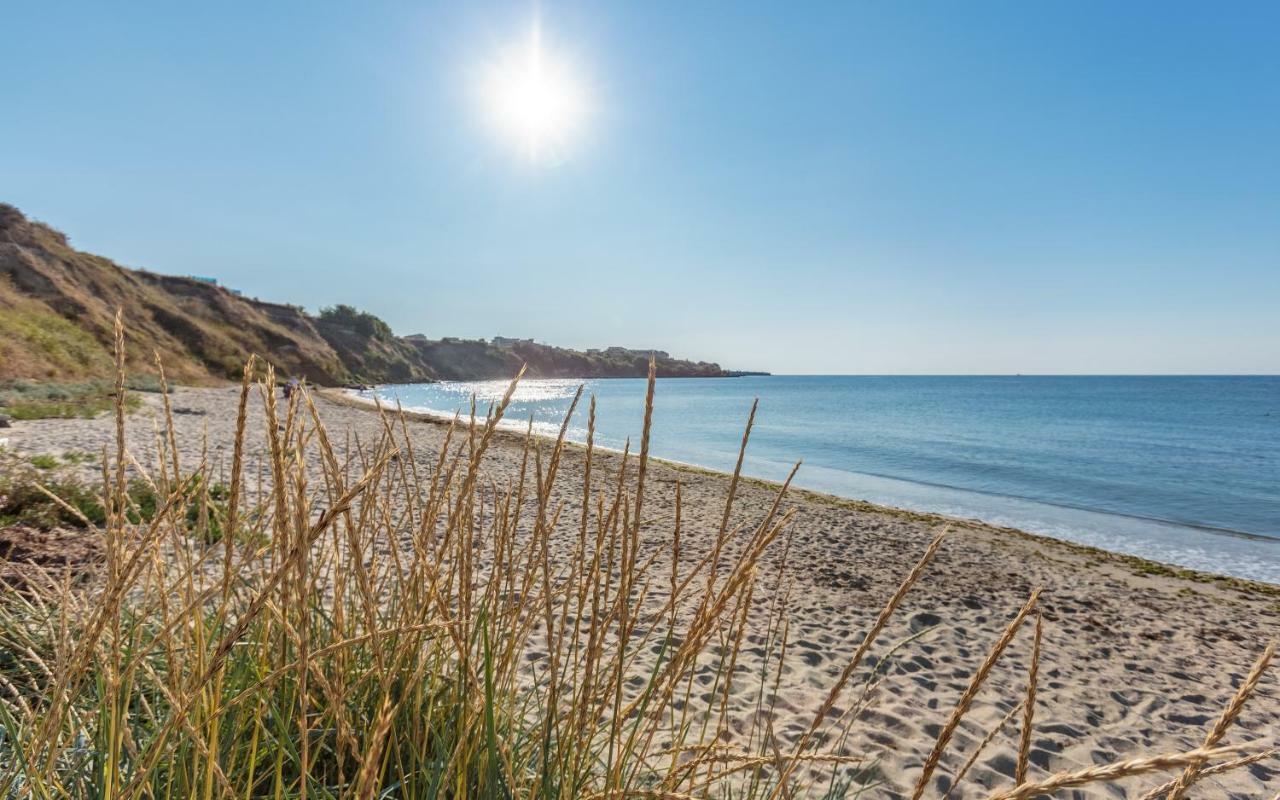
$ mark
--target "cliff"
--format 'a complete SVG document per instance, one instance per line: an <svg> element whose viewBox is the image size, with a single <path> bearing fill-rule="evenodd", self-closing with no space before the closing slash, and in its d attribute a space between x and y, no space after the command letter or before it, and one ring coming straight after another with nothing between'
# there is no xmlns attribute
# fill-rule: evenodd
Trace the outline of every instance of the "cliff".
<svg viewBox="0 0 1280 800"><path fill-rule="evenodd" d="M77 380L109 377L113 372L113 320L116 309L122 309L127 329L126 360L129 371L150 372L158 352L172 381L209 384L236 377L251 352L272 362L281 375L302 377L320 384L411 382L438 379L466 380L510 377L526 362L529 377L630 377L646 375L649 352L622 348L582 352L519 340L476 341L397 336L377 317L340 304L313 316L299 307L247 298L205 279L164 275L121 267L106 258L73 249L63 234L45 224L27 219L16 207L0 203L0 379ZM659 376L730 376L716 364L674 359L658 353Z"/></svg>

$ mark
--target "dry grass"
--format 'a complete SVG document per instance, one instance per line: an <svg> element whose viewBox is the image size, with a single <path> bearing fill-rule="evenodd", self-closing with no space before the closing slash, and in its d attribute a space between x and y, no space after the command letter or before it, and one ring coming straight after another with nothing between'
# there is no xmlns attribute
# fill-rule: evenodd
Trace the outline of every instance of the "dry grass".
<svg viewBox="0 0 1280 800"><path fill-rule="evenodd" d="M642 546L652 381L639 456L622 458L614 475L593 462L594 400L589 404L584 484L568 490L583 500L574 520L554 498L564 442L526 437L521 475L506 487L485 480L484 458L512 392L472 424L457 420L424 471L401 419L385 413L379 440L336 445L305 392L280 405L271 372L255 386L251 364L244 371L227 502L201 502L193 527L189 502L211 484L208 463L180 463L171 426L157 435L158 461L143 471L124 446L124 391L117 398L118 446L103 463L106 561L99 586L89 595L51 574L39 590L7 597L0 612L0 798L555 798L832 797L858 794L872 778L863 759L835 753L832 743L849 742L877 673L859 668L884 627L944 542L941 534L891 597L796 746L784 747L773 734L768 696L787 660L786 597L764 606L768 643L748 733L725 742L744 631L763 582L780 583L786 561L764 556L786 545L785 485L765 518L744 529L731 527L732 488L714 547L702 559L676 559L660 573ZM1012 787L1000 797L1028 797L1063 787L1194 765L1191 781L1224 768L1240 748L1213 748L1102 767ZM919 778L916 796L923 794L956 725L1038 600L1038 589L995 644L953 712ZM264 404L268 475L255 488L245 475L247 404ZM156 487L157 509L146 519L130 511L127 471ZM850 683L863 687L848 711L827 719ZM713 684L695 688L695 672L713 663ZM554 557L556 541L571 541L570 558ZM206 529L215 524L228 533L212 546Z"/></svg>
<svg viewBox="0 0 1280 800"><path fill-rule="evenodd" d="M1019 752L1015 776L1015 781L1020 784L1024 782L1027 775L1035 708L1038 673L1042 640L1043 616L1037 614L1032 653L1028 673L1027 693L1023 702L1024 716L1019 745Z"/></svg>
<svg viewBox="0 0 1280 800"><path fill-rule="evenodd" d="M1264 672L1270 664L1274 656L1277 642L1270 642L1255 663L1228 705L1207 735L1202 748L1207 749L1216 746L1225 736L1228 730L1239 716L1246 702L1254 692ZM1169 791L1168 800L1179 800L1203 768L1203 760L1188 765Z"/></svg>
<svg viewBox="0 0 1280 800"><path fill-rule="evenodd" d="M990 796L987 800L1027 800L1065 788L1071 788L1094 783L1118 780L1127 777L1167 770L1237 753L1240 748L1227 747L1192 750L1186 753L1166 754L1145 758L1131 759L1102 766L1055 774L1044 780L1022 784L1012 789L998 792Z"/></svg>
<svg viewBox="0 0 1280 800"><path fill-rule="evenodd" d="M1012 708L993 726L979 743L961 768L956 774L951 785L944 796L944 800L950 796L958 786L962 785L964 779L984 751L1016 715L1019 711L1023 711L1026 701L1024 700ZM1015 782L1021 783L1017 778L1015 773Z"/></svg>
<svg viewBox="0 0 1280 800"><path fill-rule="evenodd" d="M1023 607L1008 625L1000 638L992 647L986 658L972 677L966 689L940 733L933 749L927 758L916 784L912 799L917 800L923 796L929 781L962 718L967 712L973 700L999 658L1011 642L1023 622L1036 607L1043 589L1036 588Z"/></svg>

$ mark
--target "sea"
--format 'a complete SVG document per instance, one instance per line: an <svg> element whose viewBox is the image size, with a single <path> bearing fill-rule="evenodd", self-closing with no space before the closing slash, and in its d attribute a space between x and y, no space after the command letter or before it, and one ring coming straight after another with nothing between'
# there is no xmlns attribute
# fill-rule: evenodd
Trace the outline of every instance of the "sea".
<svg viewBox="0 0 1280 800"><path fill-rule="evenodd" d="M759 402L743 473L771 480L783 480L797 461L803 461L794 483L802 487L888 506L978 520L1204 571L1280 584L1280 376L1221 377L1013 376L755 376L657 380L650 452L657 457L725 471L732 470L752 402ZM639 447L646 387L644 379L523 380L506 414L507 426L555 435L580 384L585 397L570 422L569 439L585 441L588 397L596 396L596 443L610 448ZM474 397L480 414L503 396L507 381L385 385L365 392L413 411L469 415Z"/></svg>

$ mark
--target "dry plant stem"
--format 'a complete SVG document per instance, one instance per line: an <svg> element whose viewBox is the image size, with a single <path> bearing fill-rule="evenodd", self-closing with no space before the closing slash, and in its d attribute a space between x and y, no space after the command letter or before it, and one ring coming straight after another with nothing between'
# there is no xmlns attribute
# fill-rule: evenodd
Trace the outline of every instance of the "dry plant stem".
<svg viewBox="0 0 1280 800"><path fill-rule="evenodd" d="M1261 752L1205 767L1199 771L1195 779L1196 781L1275 757L1280 754L1280 749L1274 748ZM1141 796L1138 800L1156 800L1163 797L1177 785L1178 781L1176 778L1150 790Z"/></svg>
<svg viewBox="0 0 1280 800"><path fill-rule="evenodd" d="M969 758L955 776L948 790L943 796L943 800L947 800L964 778L986 748L1023 707L1026 702L1025 698L1007 712L988 733L975 749Z"/></svg>
<svg viewBox="0 0 1280 800"><path fill-rule="evenodd" d="M112 642L119 642L119 620L114 609L123 597L126 582L121 576L132 575L140 550L122 570L117 531L123 515L125 449L124 444L124 334L121 314L118 310L115 317L116 381L115 413L117 438L115 484L113 488L105 446L102 463L103 505L107 512L109 522L106 533L106 590L91 619L87 636L81 639L76 649L69 659L71 666L61 672L52 689L52 703L45 713L34 738L33 753L38 753L47 747L45 771L52 772L57 752L53 738L66 710L68 697L78 690L101 636L106 632L113 634ZM117 690L119 669L118 649L113 647L110 656L104 664L104 678L110 694ZM16 771L0 783L0 794L7 793L17 778ZM108 785L115 785L116 779L113 767L107 766L105 781ZM152 525L145 538L149 540L157 534L157 525ZM110 732L108 737L113 746L116 742L116 733Z"/></svg>
<svg viewBox="0 0 1280 800"><path fill-rule="evenodd" d="M239 514L243 475L243 449L247 416L248 399L255 361L255 357L251 355L247 361L243 370L241 387L237 409L236 426L236 434L233 446L232 470L227 505L227 516L225 522L224 551L224 585L223 606L221 613L225 616L230 590L230 576L234 555L235 534L240 523Z"/></svg>
<svg viewBox="0 0 1280 800"><path fill-rule="evenodd" d="M1114 781L1123 778L1158 771L1164 771L1240 752L1241 747L1223 747L1208 749L1202 748L1183 753L1159 755L1155 757L1132 759L1072 772L1057 773L1042 781L1022 784L1011 789L991 794L986 800L1024 800L1063 789L1104 781Z"/></svg>
<svg viewBox="0 0 1280 800"><path fill-rule="evenodd" d="M914 567L887 602L832 688L811 723L794 748L794 755L803 754L815 734L837 701L841 693L867 653L911 587L917 582L940 547L949 530L945 528L937 534ZM797 759L793 756L781 770L778 781L770 795L771 800L780 794L798 765Z"/></svg>
<svg viewBox="0 0 1280 800"><path fill-rule="evenodd" d="M943 728L930 754L926 760L912 796L912 800L919 800L939 762L954 732L989 673L1026 618L1034 610L1043 588L1035 588L1027 602L1009 624L1001 637L992 648L986 659L975 673L948 721Z"/></svg>
<svg viewBox="0 0 1280 800"><path fill-rule="evenodd" d="M158 379L166 421L166 428L173 469L173 479L176 484L180 479L180 459L172 413L170 397L162 360L158 351L154 351L154 361L157 369Z"/></svg>
<svg viewBox="0 0 1280 800"><path fill-rule="evenodd" d="M114 321L114 338L116 365L116 378L114 404L117 440L114 493L107 508L111 509L108 518L116 524L109 524L107 537L109 585L120 582L119 564L122 541L110 529L121 530L125 519L126 490L125 421L124 390L125 374L125 343L122 310L117 308ZM122 688L121 627L119 615L113 613L108 630L110 655L106 672L107 697L110 704L107 739L107 761L103 763L104 781L109 794L114 793L120 782L118 766L124 742L123 737L124 725L121 719L119 697Z"/></svg>
<svg viewBox="0 0 1280 800"><path fill-rule="evenodd" d="M125 470L126 457L125 450L125 410L124 401L125 387L125 338L122 311L117 309L114 321L114 337L116 368L115 397L114 409L115 413L116 431L115 487L109 508L117 515L123 514L125 495L126 497Z"/></svg>
<svg viewBox="0 0 1280 800"><path fill-rule="evenodd" d="M729 531L729 523L747 447L750 437L758 404L757 400L754 401L745 426L735 467L731 477L721 522L710 558L711 569L708 574L704 605L710 602L717 576L719 558Z"/></svg>
<svg viewBox="0 0 1280 800"><path fill-rule="evenodd" d="M583 387L579 385L563 420L553 451L545 482L540 480L537 516L535 522L535 538L541 538L539 559L544 586L549 588L552 583L549 552L549 542L554 521L548 523L547 512L551 497L550 486L554 483L570 422L582 395ZM550 591L545 591L543 604L546 639L550 658L549 708L559 709L559 695L562 684L560 656L562 643L557 634L555 605L555 599ZM557 735L555 713L548 713L544 721L543 732L543 772L549 772L553 737Z"/></svg>
<svg viewBox="0 0 1280 800"><path fill-rule="evenodd" d="M1278 642L1272 641L1264 649L1244 681L1206 737L1202 748L1206 749L1211 748L1221 741L1229 728L1239 716L1245 703L1255 690L1263 674L1274 657ZM1179 800L1194 781L1201 765L1194 763L1187 767L1179 777L1168 795L1168 800Z"/></svg>
<svg viewBox="0 0 1280 800"><path fill-rule="evenodd" d="M310 546L368 485L389 460L394 451L390 451L378 462L332 507L324 512L320 517L284 556L283 562L275 568L245 612L213 651L209 666L187 691L187 696L183 704L166 725L157 734L133 778L120 794L121 800L129 800L141 790L143 780L151 771L166 747L169 736L175 727L184 721L194 702L193 696L212 679L229 653L253 621L266 607L275 588L288 577L289 571L302 556L302 549Z"/></svg>
<svg viewBox="0 0 1280 800"><path fill-rule="evenodd" d="M1028 674L1027 692L1024 702L1024 713L1018 758L1015 774L1015 783L1020 784L1025 782L1028 769L1030 748L1036 698L1037 683L1042 637L1043 614L1037 613L1032 653Z"/></svg>
<svg viewBox="0 0 1280 800"><path fill-rule="evenodd" d="M93 524L80 509L71 505L59 497L43 485L38 482L34 484L35 488L65 511L75 517L85 528L92 528Z"/></svg>

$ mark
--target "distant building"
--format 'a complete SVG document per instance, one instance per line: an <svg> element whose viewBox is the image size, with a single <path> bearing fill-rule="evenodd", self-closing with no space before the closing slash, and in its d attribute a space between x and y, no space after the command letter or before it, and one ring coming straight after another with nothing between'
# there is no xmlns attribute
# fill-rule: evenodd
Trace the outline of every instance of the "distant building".
<svg viewBox="0 0 1280 800"><path fill-rule="evenodd" d="M531 338L527 338L523 339L510 337L494 336L491 341L493 345L498 346L507 347L519 344L531 344L535 341Z"/></svg>

